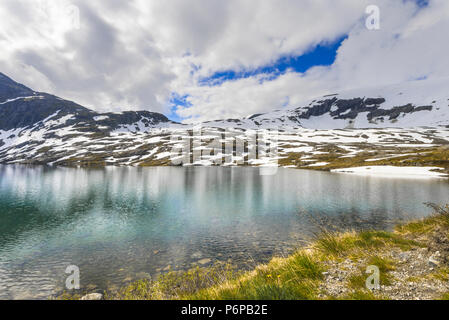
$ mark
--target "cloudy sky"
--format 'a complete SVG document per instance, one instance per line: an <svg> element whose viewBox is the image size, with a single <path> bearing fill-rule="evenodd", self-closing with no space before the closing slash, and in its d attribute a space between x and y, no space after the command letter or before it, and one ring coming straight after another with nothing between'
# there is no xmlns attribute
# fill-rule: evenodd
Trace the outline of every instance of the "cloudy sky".
<svg viewBox="0 0 449 320"><path fill-rule="evenodd" d="M352 88L385 85L419 79L449 76L449 40L449 1L445 0L195 0L0 0L0 71L34 89L55 94L99 111L148 110L162 112L175 120L190 121L234 118L300 104L304 101L319 95ZM369 30L366 26L368 5L377 5L380 10L380 30Z"/></svg>

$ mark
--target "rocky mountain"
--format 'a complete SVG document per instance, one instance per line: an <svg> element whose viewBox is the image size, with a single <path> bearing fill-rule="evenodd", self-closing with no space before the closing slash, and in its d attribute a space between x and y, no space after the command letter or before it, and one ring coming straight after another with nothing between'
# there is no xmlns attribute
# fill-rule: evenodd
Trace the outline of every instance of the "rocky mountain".
<svg viewBox="0 0 449 320"><path fill-rule="evenodd" d="M328 165L330 157L342 165L348 159L360 159L364 160L397 158L404 154L412 155L433 152L440 147L449 145L449 79L417 81L395 86L350 91L326 96L309 101L298 107L249 116L243 119L218 120L202 123L200 130L191 125L184 125L171 121L163 114L146 111L133 111L117 113L98 113L75 103L46 93L36 92L16 82L0 73L0 164L38 164L68 166L98 166L121 165L151 166L172 164L173 147L180 141L187 141L200 158L189 157L189 165L212 165L222 158L226 158L230 165L236 164L263 165L274 161L284 166L321 168ZM259 141L267 141L272 154L264 160L259 149L257 159L248 159L249 129L270 129L265 137L258 136ZM218 155L211 152L210 146L211 140L219 147ZM242 154L238 154L237 141L243 142ZM445 158L446 151L437 151L438 157Z"/></svg>
<svg viewBox="0 0 449 320"><path fill-rule="evenodd" d="M33 91L30 89L14 81L5 75L1 73L0 74L0 101L6 101L15 99L18 97L23 96L21 97L29 96L33 95ZM1 103L4 104L5 102Z"/></svg>
<svg viewBox="0 0 449 320"><path fill-rule="evenodd" d="M106 133L116 130L147 131L152 128L167 126L171 124L176 124L162 114L146 111L133 111L118 113L107 113L101 114L77 104L46 93L36 92L14 81L0 72L0 130L4 132L6 131L31 130L36 131L42 128L45 128L47 123L51 123L53 126L57 125L61 128L72 128L84 132Z"/></svg>
<svg viewBox="0 0 449 320"><path fill-rule="evenodd" d="M364 128L407 128L425 126L449 126L449 78L444 79L412 81L398 85L352 90L336 94L331 94L308 101L298 107L275 111L269 113L252 115L244 119L232 119L207 122L207 125L222 127L232 126L244 128L272 128L293 129L298 128L321 129Z"/></svg>

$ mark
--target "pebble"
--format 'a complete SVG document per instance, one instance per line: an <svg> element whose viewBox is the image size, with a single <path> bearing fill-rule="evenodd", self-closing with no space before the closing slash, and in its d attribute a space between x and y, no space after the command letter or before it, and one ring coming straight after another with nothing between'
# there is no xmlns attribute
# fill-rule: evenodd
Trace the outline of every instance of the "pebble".
<svg viewBox="0 0 449 320"><path fill-rule="evenodd" d="M389 298L394 300L413 299L423 300L434 299L449 291L449 283L425 277L431 272L438 269L437 264L440 266L445 263L440 252L435 252L429 257L431 250L424 249L412 250L405 252L398 250L391 252L386 252L387 256L397 263L395 270L391 271L391 275L394 280L390 286L381 285L381 294L386 294ZM339 262L327 262L328 270L322 274L326 276L326 279L320 287L327 293L322 296L330 295L336 297L343 297L351 291L348 287L348 280L352 275L359 274L360 267L365 266L367 262L366 260L353 261L349 260ZM410 277L418 278L418 282L408 281Z"/></svg>
<svg viewBox="0 0 449 320"><path fill-rule="evenodd" d="M206 258L204 259L202 259L197 262L201 265L204 265L209 263L213 260Z"/></svg>
<svg viewBox="0 0 449 320"><path fill-rule="evenodd" d="M92 300L90 301L97 300L101 300L103 299L103 295L100 293L90 293L92 294L88 294L82 297L80 300Z"/></svg>
<svg viewBox="0 0 449 320"><path fill-rule="evenodd" d="M434 255L432 256L428 259L428 262L429 266L434 267L438 267L440 264L436 257Z"/></svg>

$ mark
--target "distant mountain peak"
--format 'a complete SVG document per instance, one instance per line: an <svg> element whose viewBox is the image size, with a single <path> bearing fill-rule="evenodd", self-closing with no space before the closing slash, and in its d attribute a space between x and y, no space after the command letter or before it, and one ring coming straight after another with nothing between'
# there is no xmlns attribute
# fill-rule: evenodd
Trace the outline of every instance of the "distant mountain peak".
<svg viewBox="0 0 449 320"><path fill-rule="evenodd" d="M30 96L34 94L34 91L27 87L21 84L16 82L4 74L0 72L0 103L1 103L9 99L13 99L19 97Z"/></svg>
<svg viewBox="0 0 449 320"><path fill-rule="evenodd" d="M400 128L408 128L424 126L432 127L449 125L449 78L440 78L406 82L400 84L348 90L337 94L325 95L305 102L300 105L284 109L261 114L257 114L241 119L227 119L207 122L206 126L223 127L233 126L239 128L283 129L287 130L299 128L320 129L383 128L393 127Z"/></svg>
<svg viewBox="0 0 449 320"><path fill-rule="evenodd" d="M16 82L4 74L0 72L0 132L21 129L39 128L45 126L45 122L50 121L54 122L60 119L65 119L61 126L71 126L85 132L101 133L106 135L110 132L116 130L128 130L132 132L138 132L147 131L155 127L176 124L162 114L148 111L127 111L119 113L109 113L101 114L70 101L58 97L51 94L36 92L25 86Z"/></svg>

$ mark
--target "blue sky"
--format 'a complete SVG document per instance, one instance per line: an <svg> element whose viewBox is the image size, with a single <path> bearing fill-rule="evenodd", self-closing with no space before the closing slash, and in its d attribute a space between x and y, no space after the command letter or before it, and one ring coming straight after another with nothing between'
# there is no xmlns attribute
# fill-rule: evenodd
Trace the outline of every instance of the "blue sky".
<svg viewBox="0 0 449 320"><path fill-rule="evenodd" d="M178 95L180 94L172 93L170 100L170 110L171 112L167 116L169 119L177 122L181 122L183 119L176 112L177 108L180 107L190 107L191 105L187 100L188 96L186 95L182 96Z"/></svg>
<svg viewBox="0 0 449 320"><path fill-rule="evenodd" d="M429 4L429 0L412 0L410 1L415 1L418 5L418 6L422 8L428 6Z"/></svg>
<svg viewBox="0 0 449 320"><path fill-rule="evenodd" d="M255 76L261 74L270 74L275 78L289 69L302 73L315 66L327 66L333 64L337 55L337 51L346 37L345 35L336 41L329 43L325 43L315 46L301 56L285 56L270 64L258 68L254 70L236 71L230 70L217 72L209 77L200 79L200 85L206 85L210 86L219 85L225 81L228 81Z"/></svg>

